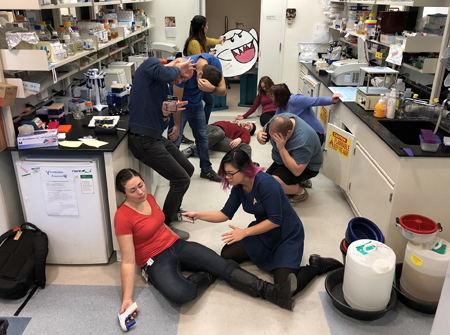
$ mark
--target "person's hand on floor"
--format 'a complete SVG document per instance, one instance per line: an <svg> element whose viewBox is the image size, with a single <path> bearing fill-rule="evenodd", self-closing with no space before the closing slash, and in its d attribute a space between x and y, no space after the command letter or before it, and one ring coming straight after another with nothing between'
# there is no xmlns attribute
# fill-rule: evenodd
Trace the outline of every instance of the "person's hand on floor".
<svg viewBox="0 0 450 335"><path fill-rule="evenodd" d="M222 239L222 241L226 244L231 244L239 241L246 237L246 234L244 229L241 229L232 225L230 225L228 226L234 230L232 231L221 235Z"/></svg>
<svg viewBox="0 0 450 335"><path fill-rule="evenodd" d="M119 314L123 314L126 310L128 308L134 303L132 300L124 300L122 304L121 309L119 313ZM139 311L139 309L135 309L137 310L133 313L132 314L130 320L127 321L127 323L134 319Z"/></svg>
<svg viewBox="0 0 450 335"><path fill-rule="evenodd" d="M244 119L243 115L239 115L234 119L239 120L243 120Z"/></svg>
<svg viewBox="0 0 450 335"><path fill-rule="evenodd" d="M342 97L342 94L336 93L334 95L333 93L332 99L332 103L334 104L340 101L340 99L338 98Z"/></svg>
<svg viewBox="0 0 450 335"><path fill-rule="evenodd" d="M238 138L234 139L232 142L231 140L230 147L231 149L232 147L232 149L237 147L241 142L242 144L242 140L241 138Z"/></svg>

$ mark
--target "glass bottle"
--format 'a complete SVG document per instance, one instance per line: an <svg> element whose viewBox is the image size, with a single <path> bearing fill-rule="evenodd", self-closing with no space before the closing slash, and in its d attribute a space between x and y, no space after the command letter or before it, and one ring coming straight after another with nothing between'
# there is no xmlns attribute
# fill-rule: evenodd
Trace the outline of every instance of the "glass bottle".
<svg viewBox="0 0 450 335"><path fill-rule="evenodd" d="M85 112L86 110L86 115L93 115L93 111L92 102L90 101L86 101L85 104L86 108Z"/></svg>
<svg viewBox="0 0 450 335"><path fill-rule="evenodd" d="M53 31L52 34L51 40L59 41L61 39L59 39L57 31Z"/></svg>
<svg viewBox="0 0 450 335"><path fill-rule="evenodd" d="M68 35L69 37L70 38L73 32L72 28L71 27L71 23L70 21L66 21L64 22L63 23L64 28L63 33L64 35Z"/></svg>
<svg viewBox="0 0 450 335"><path fill-rule="evenodd" d="M57 28L58 33L58 37L60 38L61 41L63 39L63 35L64 27L61 27L61 26Z"/></svg>
<svg viewBox="0 0 450 335"><path fill-rule="evenodd" d="M80 120L85 118L84 113L82 109L82 105L83 104L79 103L75 105L75 108L73 114L73 118L77 120Z"/></svg>
<svg viewBox="0 0 450 335"><path fill-rule="evenodd" d="M108 41L111 41L112 37L112 35L110 29L109 30L110 26L106 24L105 23L104 27L106 31L107 35Z"/></svg>
<svg viewBox="0 0 450 335"><path fill-rule="evenodd" d="M64 58L67 58L68 56L68 49L66 43L65 45L65 40L61 40L61 44L63 48L64 52Z"/></svg>
<svg viewBox="0 0 450 335"><path fill-rule="evenodd" d="M71 40L70 36L66 35L64 35L64 38L67 49L68 56L72 56L75 55L75 46L73 42Z"/></svg>
<svg viewBox="0 0 450 335"><path fill-rule="evenodd" d="M71 37L72 42L73 41L76 53L77 52L83 52L83 42L81 40L77 31L74 31Z"/></svg>
<svg viewBox="0 0 450 335"><path fill-rule="evenodd" d="M358 23L357 30L357 34L359 34L364 35L365 31L365 26L366 28L365 24L364 17L362 17L361 15L360 20Z"/></svg>
<svg viewBox="0 0 450 335"><path fill-rule="evenodd" d="M46 22L44 21L39 21L38 24L40 26L42 34L41 32L42 37L43 35L43 40L47 40L51 39L51 34L49 30L48 30L46 26Z"/></svg>

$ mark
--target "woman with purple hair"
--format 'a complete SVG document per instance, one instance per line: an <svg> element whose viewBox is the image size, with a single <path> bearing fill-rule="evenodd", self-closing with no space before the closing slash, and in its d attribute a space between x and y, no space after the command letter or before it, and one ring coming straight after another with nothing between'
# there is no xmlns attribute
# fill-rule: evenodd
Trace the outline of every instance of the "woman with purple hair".
<svg viewBox="0 0 450 335"><path fill-rule="evenodd" d="M231 231L222 235L222 241L227 244L222 248L221 257L239 263L249 260L263 270L274 272L274 284L284 284L292 272L297 278L297 288L294 294L298 293L312 280L317 276L343 266L339 261L329 258L323 258L318 255L311 255L309 259L309 265L300 267L303 254L304 240L304 229L300 219L292 207L280 184L270 175L264 173L262 168L256 167L248 155L240 149L233 149L225 155L221 162L218 174L222 177L222 185L224 189L232 187L231 193L228 200L222 210L213 212L188 212L181 214L194 220L198 219L211 222L223 222L232 219L241 203L245 212L254 214L256 220L251 222L247 228L242 229L230 224Z"/></svg>

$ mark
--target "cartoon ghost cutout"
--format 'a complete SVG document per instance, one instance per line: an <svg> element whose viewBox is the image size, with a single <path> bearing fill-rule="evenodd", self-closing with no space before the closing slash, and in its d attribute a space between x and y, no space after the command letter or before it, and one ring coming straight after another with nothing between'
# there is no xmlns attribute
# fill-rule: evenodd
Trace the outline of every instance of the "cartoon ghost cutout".
<svg viewBox="0 0 450 335"><path fill-rule="evenodd" d="M258 37L255 29L251 29L250 32L240 29L234 29L227 32L223 35L224 38L223 43L215 46L216 54L222 65L222 70L225 77L232 77L240 75L246 72L252 68L256 61L258 56Z"/></svg>

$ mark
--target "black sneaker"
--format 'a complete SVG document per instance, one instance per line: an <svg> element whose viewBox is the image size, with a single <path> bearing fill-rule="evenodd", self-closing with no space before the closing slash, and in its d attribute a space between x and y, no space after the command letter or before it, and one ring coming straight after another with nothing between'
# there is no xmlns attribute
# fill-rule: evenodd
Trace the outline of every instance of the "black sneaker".
<svg viewBox="0 0 450 335"><path fill-rule="evenodd" d="M212 171L206 172L201 171L200 176L202 178L209 179L210 181L221 182L222 180L222 178L218 176L216 172L214 170L210 170Z"/></svg>
<svg viewBox="0 0 450 335"><path fill-rule="evenodd" d="M193 147L192 146L188 146L190 147L184 149L181 151L186 158L188 158L193 155L194 151Z"/></svg>
<svg viewBox="0 0 450 335"><path fill-rule="evenodd" d="M186 144L193 144L194 142L194 141L187 138L183 135L181 141L181 143Z"/></svg>

